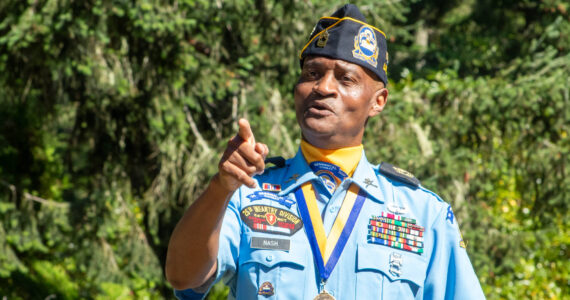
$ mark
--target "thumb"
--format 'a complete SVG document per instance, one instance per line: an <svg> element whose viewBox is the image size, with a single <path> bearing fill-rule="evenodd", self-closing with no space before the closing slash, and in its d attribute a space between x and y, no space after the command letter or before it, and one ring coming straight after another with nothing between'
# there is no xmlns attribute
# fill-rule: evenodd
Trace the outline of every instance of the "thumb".
<svg viewBox="0 0 570 300"><path fill-rule="evenodd" d="M245 141L252 145L255 145L255 139L249 123L246 119L242 118L238 121L239 129L238 135Z"/></svg>

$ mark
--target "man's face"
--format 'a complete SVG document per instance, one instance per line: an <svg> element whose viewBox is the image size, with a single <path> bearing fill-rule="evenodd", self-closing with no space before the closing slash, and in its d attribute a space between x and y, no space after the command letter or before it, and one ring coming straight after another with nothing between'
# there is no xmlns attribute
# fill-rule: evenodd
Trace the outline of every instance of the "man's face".
<svg viewBox="0 0 570 300"><path fill-rule="evenodd" d="M300 78L295 88L294 94L297 120L301 128L304 137L308 142L317 147L327 149L336 149L344 147L356 146L361 144L364 129L367 118L378 114L383 108L386 101L387 91L380 82L373 79L368 71L358 65L341 60L332 59L324 57L310 57L305 59Z"/></svg>

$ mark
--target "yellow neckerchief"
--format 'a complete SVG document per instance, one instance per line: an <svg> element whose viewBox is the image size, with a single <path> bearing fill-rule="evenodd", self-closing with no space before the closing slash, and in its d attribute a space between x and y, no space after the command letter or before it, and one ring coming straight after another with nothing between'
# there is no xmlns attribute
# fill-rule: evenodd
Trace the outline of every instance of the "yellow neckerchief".
<svg viewBox="0 0 570 300"><path fill-rule="evenodd" d="M303 139L301 142L301 150L305 158L309 164L315 161L322 161L334 164L336 165L350 177L352 176L362 156L363 147L362 143L358 146L349 147L338 149L320 149L310 144Z"/></svg>

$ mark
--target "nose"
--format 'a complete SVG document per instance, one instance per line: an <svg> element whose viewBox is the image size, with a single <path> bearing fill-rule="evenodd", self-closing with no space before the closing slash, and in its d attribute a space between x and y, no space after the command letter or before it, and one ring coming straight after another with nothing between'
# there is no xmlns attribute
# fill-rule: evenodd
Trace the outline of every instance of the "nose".
<svg viewBox="0 0 570 300"><path fill-rule="evenodd" d="M313 87L313 92L314 92L322 96L329 96L334 95L336 94L337 84L336 78L332 72L327 72L324 74L315 83Z"/></svg>

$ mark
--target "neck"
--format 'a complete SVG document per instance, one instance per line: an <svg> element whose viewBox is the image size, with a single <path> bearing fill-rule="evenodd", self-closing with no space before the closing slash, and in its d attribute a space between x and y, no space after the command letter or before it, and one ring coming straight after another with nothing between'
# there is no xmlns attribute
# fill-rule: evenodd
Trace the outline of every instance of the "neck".
<svg viewBox="0 0 570 300"><path fill-rule="evenodd" d="M333 150L338 149L342 149L362 145L362 140L364 132L364 128L359 132L355 132L350 136L324 135L320 136L311 133L303 132L301 138L313 146L322 149Z"/></svg>

